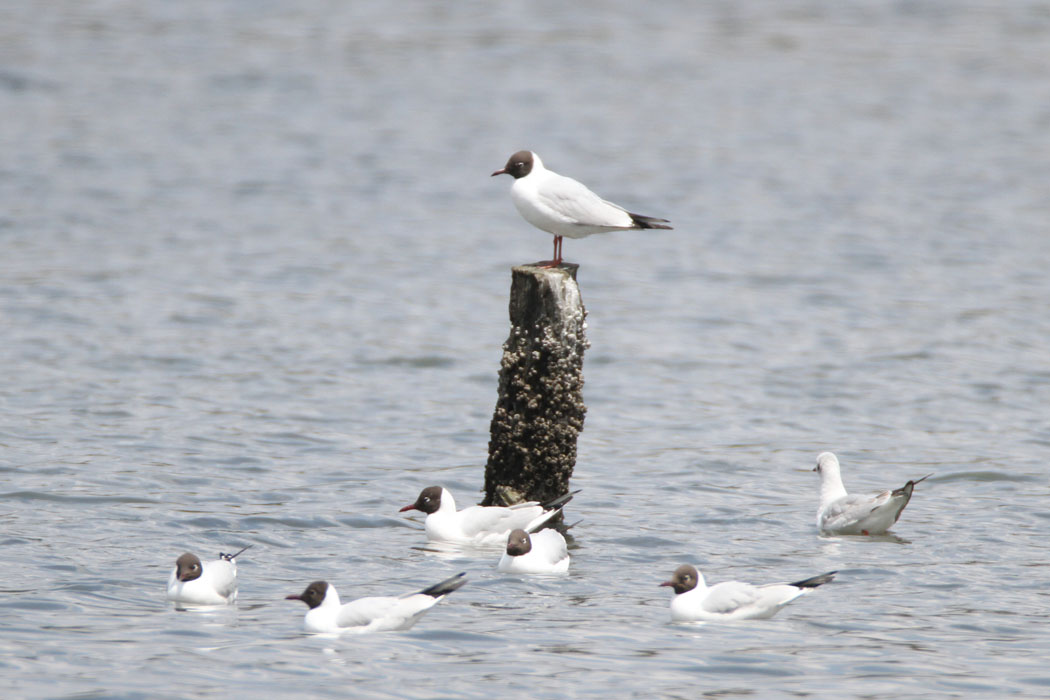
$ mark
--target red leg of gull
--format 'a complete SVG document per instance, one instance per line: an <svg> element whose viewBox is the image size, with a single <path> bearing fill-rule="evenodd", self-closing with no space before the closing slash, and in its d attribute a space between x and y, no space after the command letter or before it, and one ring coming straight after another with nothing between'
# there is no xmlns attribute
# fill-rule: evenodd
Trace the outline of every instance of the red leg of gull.
<svg viewBox="0 0 1050 700"><path fill-rule="evenodd" d="M553 259L542 265L540 267L549 268L558 267L562 261L561 252L562 236L554 236L554 242Z"/></svg>

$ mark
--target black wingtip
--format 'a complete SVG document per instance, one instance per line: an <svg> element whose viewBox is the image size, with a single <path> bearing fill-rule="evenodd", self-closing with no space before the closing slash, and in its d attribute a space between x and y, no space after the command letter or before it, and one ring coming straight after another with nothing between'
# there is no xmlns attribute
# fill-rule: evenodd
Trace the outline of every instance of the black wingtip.
<svg viewBox="0 0 1050 700"><path fill-rule="evenodd" d="M893 491L892 494L895 497L906 496L909 500L914 489L915 485L933 476L932 472L917 480L910 480L903 486Z"/></svg>
<svg viewBox="0 0 1050 700"><path fill-rule="evenodd" d="M420 591L421 594L427 595L436 598L441 597L457 590L464 585L467 581L465 577L466 572L462 572L456 575Z"/></svg>
<svg viewBox="0 0 1050 700"><path fill-rule="evenodd" d="M548 502L541 504L544 509L548 510L561 507L563 506L572 500L575 494L579 493L583 489L576 489L578 490L568 492Z"/></svg>
<svg viewBox="0 0 1050 700"><path fill-rule="evenodd" d="M672 230L671 225L663 225L671 223L666 219L641 215L629 212L627 212L638 229L659 229Z"/></svg>
<svg viewBox="0 0 1050 700"><path fill-rule="evenodd" d="M238 556L248 549L253 547L253 544L249 544L234 554L220 553L219 554L220 559L228 561L232 561Z"/></svg>
<svg viewBox="0 0 1050 700"><path fill-rule="evenodd" d="M838 571L832 571L814 577L789 584L790 585L799 588L816 588L833 580Z"/></svg>

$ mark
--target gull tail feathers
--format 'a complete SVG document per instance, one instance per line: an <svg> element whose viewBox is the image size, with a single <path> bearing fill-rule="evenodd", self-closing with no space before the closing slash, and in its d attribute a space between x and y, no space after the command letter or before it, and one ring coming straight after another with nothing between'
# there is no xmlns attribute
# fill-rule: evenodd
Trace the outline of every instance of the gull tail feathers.
<svg viewBox="0 0 1050 700"><path fill-rule="evenodd" d="M915 480L909 480L903 487L896 489L892 492L892 496L907 496L910 500L910 497L915 485L916 485L934 475L932 473L926 475L919 479Z"/></svg>
<svg viewBox="0 0 1050 700"><path fill-rule="evenodd" d="M465 572L462 572L456 575L418 592L421 594L426 595L436 598L439 598L457 590L466 583Z"/></svg>
<svg viewBox="0 0 1050 700"><path fill-rule="evenodd" d="M238 556L248 549L253 547L253 544L250 544L233 554L221 553L220 551L219 555L220 559L228 561L232 561Z"/></svg>
<svg viewBox="0 0 1050 700"><path fill-rule="evenodd" d="M576 489L578 490L568 492L549 501L541 504L544 509L547 510L561 507L571 501L575 494L579 493L583 489Z"/></svg>
<svg viewBox="0 0 1050 700"><path fill-rule="evenodd" d="M789 585L802 589L818 587L831 581L838 572L836 571L832 571L797 582L790 583Z"/></svg>
<svg viewBox="0 0 1050 700"><path fill-rule="evenodd" d="M668 225L670 221L666 219L648 216L627 212L630 217L638 229L661 229L672 230L672 226Z"/></svg>
<svg viewBox="0 0 1050 700"><path fill-rule="evenodd" d="M572 528L584 521L579 520L569 525L562 523L558 523L553 525L549 522L556 514L562 512L562 508L557 508L550 518L546 518L539 522L527 528L526 531L530 534L534 534L545 529L552 529L560 532L564 535Z"/></svg>

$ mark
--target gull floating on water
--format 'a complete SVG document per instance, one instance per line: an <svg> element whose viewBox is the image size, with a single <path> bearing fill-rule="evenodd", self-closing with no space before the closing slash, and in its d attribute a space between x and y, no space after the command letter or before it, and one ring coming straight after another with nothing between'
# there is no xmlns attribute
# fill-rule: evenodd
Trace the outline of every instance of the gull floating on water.
<svg viewBox="0 0 1050 700"><path fill-rule="evenodd" d="M218 560L202 562L200 558L191 553L185 553L178 558L167 583L167 599L179 603L194 605L220 605L235 602L237 595L237 586L235 558L253 545L249 545L234 554L220 554Z"/></svg>
<svg viewBox="0 0 1050 700"><path fill-rule="evenodd" d="M909 480L903 487L873 495L848 494L841 479L839 462L832 452L824 452L819 455L814 470L820 473L821 479L820 505L817 514L817 525L822 533L840 535L881 535L896 523L911 498L915 485L928 478L931 474L916 480Z"/></svg>
<svg viewBox="0 0 1050 700"><path fill-rule="evenodd" d="M464 572L424 589L396 597L364 597L342 605L335 587L323 580L312 582L301 594L286 596L290 600L300 600L310 607L304 618L304 630L310 633L337 633L348 632L365 633L409 629L432 607L466 583Z"/></svg>
<svg viewBox="0 0 1050 700"><path fill-rule="evenodd" d="M770 618L795 599L832 580L837 571L833 571L790 584L773 584L758 586L736 581L723 582L708 587L698 569L691 565L682 565L676 569L671 579L659 585L672 587L675 593L670 605L672 621L679 622L714 621L727 621Z"/></svg>
<svg viewBox="0 0 1050 700"><path fill-rule="evenodd" d="M568 493L544 504L532 501L506 507L496 506L471 506L457 512L455 502L450 492L439 485L424 488L414 503L403 507L399 511L418 510L426 514L424 525L428 539L432 541L476 545L502 545L506 543L509 533L515 529L533 530L538 528L557 514L576 492Z"/></svg>
<svg viewBox="0 0 1050 700"><path fill-rule="evenodd" d="M515 153L509 158L504 168L496 171L491 175L510 174L514 179L511 191L512 200L519 213L532 225L554 235L554 255L548 266L555 267L562 263L562 237L581 238L597 233L635 229L671 229L668 220L631 213L619 206L604 200L578 181L558 174L545 168L539 156L531 151L524 150Z"/></svg>
<svg viewBox="0 0 1050 700"><path fill-rule="evenodd" d="M499 572L517 574L544 574L567 573L571 561L564 536L556 530L549 528L531 534L523 529L515 529L509 534L506 547L496 568Z"/></svg>

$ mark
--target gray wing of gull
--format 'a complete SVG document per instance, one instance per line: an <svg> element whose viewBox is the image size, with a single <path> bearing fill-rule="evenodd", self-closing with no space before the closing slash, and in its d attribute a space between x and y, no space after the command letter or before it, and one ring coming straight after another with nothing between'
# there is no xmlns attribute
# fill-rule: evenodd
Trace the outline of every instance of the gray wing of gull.
<svg viewBox="0 0 1050 700"><path fill-rule="evenodd" d="M568 223L584 226L606 227L610 229L627 229L634 228L635 224L625 209L601 198L581 183L571 178L559 176L552 187L545 187L538 194L540 200L545 207Z"/></svg>

